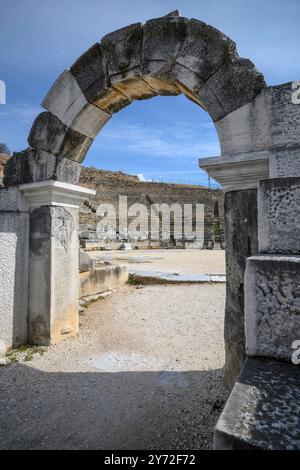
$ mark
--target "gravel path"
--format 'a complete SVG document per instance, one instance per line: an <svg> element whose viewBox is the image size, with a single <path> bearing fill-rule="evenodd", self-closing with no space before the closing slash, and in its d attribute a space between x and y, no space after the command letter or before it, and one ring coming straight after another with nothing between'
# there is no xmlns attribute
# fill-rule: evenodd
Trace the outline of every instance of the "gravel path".
<svg viewBox="0 0 300 470"><path fill-rule="evenodd" d="M0 448L121 449L211 449L213 428L228 394L221 383L221 369L224 362L223 321L225 285L162 285L139 288L128 286L91 306L82 318L79 336L45 350L25 351L14 356L18 361L0 368Z"/></svg>

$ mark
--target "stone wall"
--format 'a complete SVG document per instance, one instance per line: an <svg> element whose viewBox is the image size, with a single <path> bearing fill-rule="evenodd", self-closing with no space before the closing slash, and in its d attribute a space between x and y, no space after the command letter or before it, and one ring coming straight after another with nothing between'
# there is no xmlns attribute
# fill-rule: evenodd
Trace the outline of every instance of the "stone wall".
<svg viewBox="0 0 300 470"><path fill-rule="evenodd" d="M100 204L109 203L116 208L119 240L115 243L109 242L102 244L112 248L119 248L124 241L129 241L134 246L141 248L156 247L188 247L192 242L184 238L180 240L172 240L167 242L144 240L132 240L129 233L126 239L118 216L119 196L127 196L128 207L137 203L145 205L150 213L150 205L155 204L166 204L170 205L178 203L182 206L186 204L204 204L204 235L205 247L212 247L214 241L218 243L223 242L224 226L224 200L222 191L194 185L172 184L153 182L142 182L135 176L117 172L106 171L83 167L80 179L80 185L96 189L97 195L81 206L80 215L80 237L84 244L97 247L99 243L99 236L96 232L97 223L102 218L96 214L97 208ZM195 222L195 214L193 214L193 222ZM171 234L173 222L171 218ZM132 219L128 218L129 224Z"/></svg>

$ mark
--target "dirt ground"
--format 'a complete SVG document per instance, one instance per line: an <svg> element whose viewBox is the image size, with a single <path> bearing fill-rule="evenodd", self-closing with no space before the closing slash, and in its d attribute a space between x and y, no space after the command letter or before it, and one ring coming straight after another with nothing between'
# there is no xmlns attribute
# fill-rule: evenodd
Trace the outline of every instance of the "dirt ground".
<svg viewBox="0 0 300 470"><path fill-rule="evenodd" d="M98 251L93 251L89 252L90 256L97 259L106 259L116 264L125 264L131 269L144 269L155 270L163 272L173 272L185 274L225 274L225 250L201 250L191 249L179 250L171 249L169 250L143 250L121 251L120 250L108 252Z"/></svg>
<svg viewBox="0 0 300 470"><path fill-rule="evenodd" d="M212 445L213 429L228 394L221 381L221 371L224 361L223 325L225 285L168 285L147 286L140 288L128 285L110 296L91 305L81 317L80 333L77 337L47 349L37 348L10 355L11 363L0 368L0 448L5 449L135 449L209 449Z"/></svg>

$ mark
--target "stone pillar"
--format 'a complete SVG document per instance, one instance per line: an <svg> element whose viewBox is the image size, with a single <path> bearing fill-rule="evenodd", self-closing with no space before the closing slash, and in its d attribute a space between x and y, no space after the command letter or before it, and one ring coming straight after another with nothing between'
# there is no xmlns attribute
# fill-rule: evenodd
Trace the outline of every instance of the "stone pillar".
<svg viewBox="0 0 300 470"><path fill-rule="evenodd" d="M258 154L252 155L250 160L248 155L242 154L228 157L216 157L200 160L200 166L222 185L225 193L224 207L226 254L226 300L224 330L225 352L225 363L223 375L224 383L231 388L238 376L246 356L245 346L244 307L244 274L246 266L246 259L250 256L255 255L258 251L257 218L257 193L258 181L269 176L269 162L265 155Z"/></svg>
<svg viewBox="0 0 300 470"><path fill-rule="evenodd" d="M20 189L28 204L30 230L29 239L29 291L28 314L28 338L30 343L43 345L47 345L58 342L64 337L76 334L78 330L78 226L79 206L80 202L96 192L85 188L55 181L48 181L44 182L20 185Z"/></svg>
<svg viewBox="0 0 300 470"><path fill-rule="evenodd" d="M257 230L257 189L237 191L226 193L225 198L225 229L226 251L226 300L224 329L225 351L224 382L227 386L232 387L240 371L246 356L245 349L244 316L244 275L247 257L251 256L257 253L258 249Z"/></svg>

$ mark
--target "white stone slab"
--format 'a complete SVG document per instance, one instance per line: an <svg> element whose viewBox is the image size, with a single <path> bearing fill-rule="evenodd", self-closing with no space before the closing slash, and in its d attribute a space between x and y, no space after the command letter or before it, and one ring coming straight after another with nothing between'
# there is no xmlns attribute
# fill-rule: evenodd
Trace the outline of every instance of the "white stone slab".
<svg viewBox="0 0 300 470"><path fill-rule="evenodd" d="M27 323L28 285L28 243L29 225L28 214L17 212L0 212L0 343L4 349L26 343L28 338Z"/></svg>

